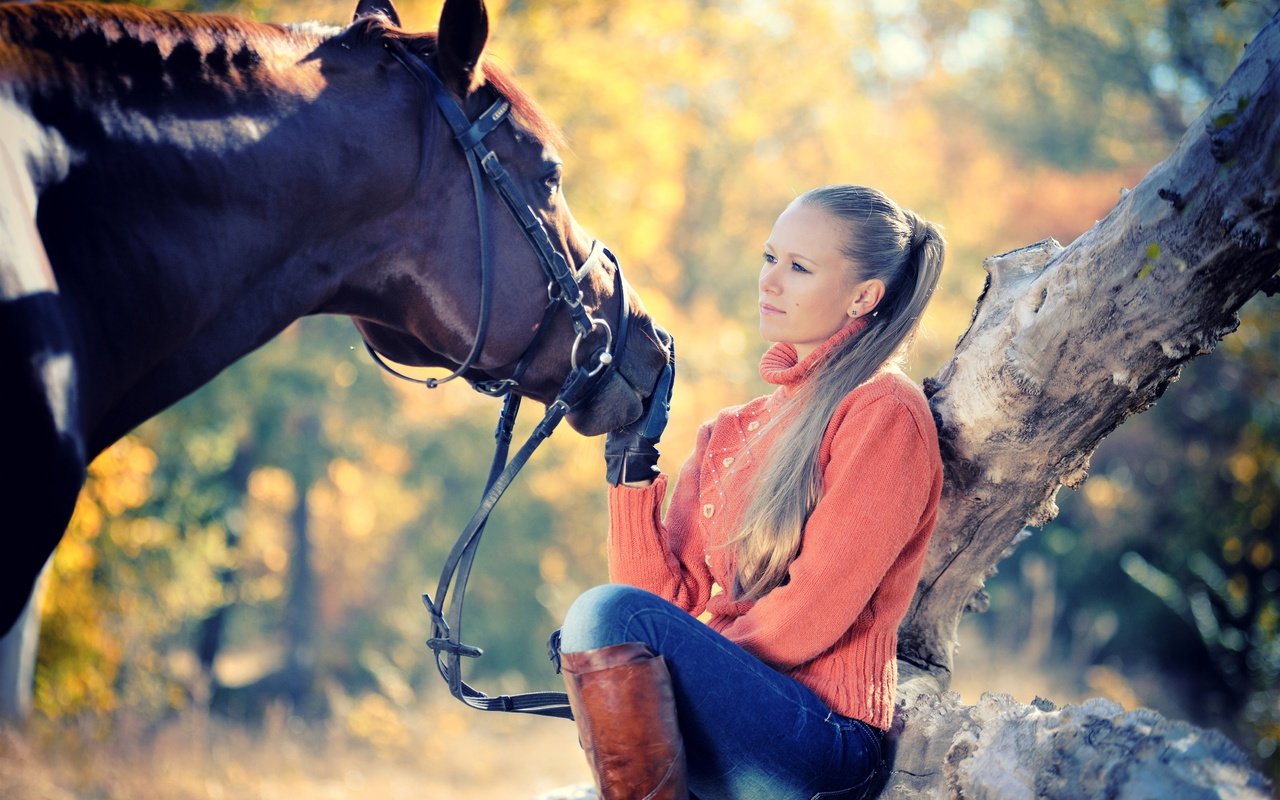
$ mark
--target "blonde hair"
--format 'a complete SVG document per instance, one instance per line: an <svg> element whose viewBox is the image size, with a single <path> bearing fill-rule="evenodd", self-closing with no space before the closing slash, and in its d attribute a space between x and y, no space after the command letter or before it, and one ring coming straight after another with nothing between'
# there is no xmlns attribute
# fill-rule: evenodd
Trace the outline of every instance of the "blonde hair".
<svg viewBox="0 0 1280 800"><path fill-rule="evenodd" d="M739 600L756 600L786 582L790 564L799 553L805 525L823 490L818 452L832 415L843 398L905 350L936 287L945 257L945 242L938 228L872 188L848 185L833 185L810 190L792 203L813 205L826 211L847 226L842 252L850 264L848 285L871 279L882 280L886 291L864 331L838 346L824 364L791 400L802 412L795 414L767 455L735 536L726 544L733 549L737 567L732 595Z"/></svg>

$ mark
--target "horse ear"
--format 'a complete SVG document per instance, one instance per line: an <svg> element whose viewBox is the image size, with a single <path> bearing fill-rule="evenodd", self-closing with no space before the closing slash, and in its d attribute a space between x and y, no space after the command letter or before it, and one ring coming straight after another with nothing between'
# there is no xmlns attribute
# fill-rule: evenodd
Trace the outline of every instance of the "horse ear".
<svg viewBox="0 0 1280 800"><path fill-rule="evenodd" d="M393 25L400 27L401 23L393 4L392 0L358 0L353 17L353 21L368 16L379 14L384 14Z"/></svg>
<svg viewBox="0 0 1280 800"><path fill-rule="evenodd" d="M449 87L464 97L472 88L477 76L477 68L488 38L489 28L487 11L484 0L446 0L442 10L438 31L438 59L442 78Z"/></svg>

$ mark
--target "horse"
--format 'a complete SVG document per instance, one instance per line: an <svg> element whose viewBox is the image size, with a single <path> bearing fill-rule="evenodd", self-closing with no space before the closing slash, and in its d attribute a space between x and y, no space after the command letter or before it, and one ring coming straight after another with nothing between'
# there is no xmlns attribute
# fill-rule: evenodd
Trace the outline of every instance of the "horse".
<svg viewBox="0 0 1280 800"><path fill-rule="evenodd" d="M274 25L213 14L192 14L86 3L0 4L0 384L8 423L0 485L7 553L0 566L0 632L9 630L64 529L92 458L140 423L187 395L305 314L347 315L372 353L403 365L445 367L474 384L552 404L571 369L590 354L611 363L587 396L568 410L568 424L583 435L600 434L636 419L668 358L667 340L622 280L619 267L574 219L563 196L560 132L507 74L484 59L490 21L483 0L446 0L436 33L404 32L391 0L359 0L350 26ZM512 191L502 199L473 179L466 151L445 121L423 76L431 74L461 114L485 128L485 141ZM550 284L532 241L538 237L569 270L568 287ZM585 332L568 313L550 313L548 295L593 316ZM615 344L605 321L629 316L632 336Z"/></svg>

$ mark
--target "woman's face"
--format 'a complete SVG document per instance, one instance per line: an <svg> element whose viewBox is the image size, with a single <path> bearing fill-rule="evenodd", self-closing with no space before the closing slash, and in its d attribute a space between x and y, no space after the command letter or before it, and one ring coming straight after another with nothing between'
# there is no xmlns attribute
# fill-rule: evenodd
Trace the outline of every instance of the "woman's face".
<svg viewBox="0 0 1280 800"><path fill-rule="evenodd" d="M818 206L794 202L779 216L765 245L759 283L760 331L767 341L793 343L801 360L849 322L849 309L856 305L860 287L851 281L855 267L840 251L845 230L835 217Z"/></svg>

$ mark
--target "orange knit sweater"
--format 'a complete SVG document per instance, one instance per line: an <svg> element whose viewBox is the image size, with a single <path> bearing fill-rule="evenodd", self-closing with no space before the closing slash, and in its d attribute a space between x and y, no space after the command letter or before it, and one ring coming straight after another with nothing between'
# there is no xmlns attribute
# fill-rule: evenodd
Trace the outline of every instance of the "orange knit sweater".
<svg viewBox="0 0 1280 800"><path fill-rule="evenodd" d="M819 448L824 489L804 529L800 553L789 567L789 581L757 601L734 601L720 588L733 586L734 565L725 543L731 537L762 458L782 426L765 427L775 415L795 413L787 401L839 343L860 331L865 323L857 319L799 363L793 345L775 344L761 360L761 377L780 388L741 406L727 408L699 430L695 451L679 472L665 520L660 517L668 480L662 474L647 488L616 487L610 491L609 565L611 581L643 587L696 615L707 614L709 625L768 664L810 688L835 711L887 730L892 720L896 682L897 629L911 601L934 526L942 482L942 467L933 419L921 390L895 367L884 368L844 398L835 411Z"/></svg>

